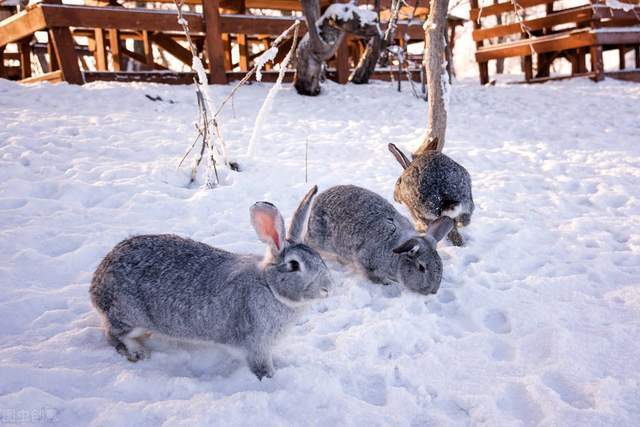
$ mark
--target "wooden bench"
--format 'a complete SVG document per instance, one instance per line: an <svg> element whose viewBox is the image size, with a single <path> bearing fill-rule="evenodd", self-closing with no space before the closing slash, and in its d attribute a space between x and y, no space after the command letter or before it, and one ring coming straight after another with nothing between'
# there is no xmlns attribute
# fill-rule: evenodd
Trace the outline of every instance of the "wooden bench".
<svg viewBox="0 0 640 427"><path fill-rule="evenodd" d="M512 57L522 57L526 82L540 82L555 78L562 78L587 75L598 81L604 77L603 50L619 49L620 70L626 69L625 53L632 49L635 53L635 69L629 71L640 74L640 7L637 0L622 0L632 3L627 10L612 8L606 5L603 0L595 0L583 5L559 10L554 8L554 0L517 0L495 3L479 7L478 0L471 0L470 18L473 22L474 30L472 36L476 44L476 59L479 65L481 84L487 84L489 80L489 60ZM569 76L550 76L550 69L553 61L559 58L565 58L571 62L572 70ZM495 17L510 14L516 22L494 25L486 21L499 21ZM587 71L586 60L587 53L590 57L591 67ZM535 16L536 8L545 10ZM534 58L537 70L534 75Z"/></svg>
<svg viewBox="0 0 640 427"><path fill-rule="evenodd" d="M34 34L40 31L47 31L51 47L50 72L41 79L50 80L61 79L70 83L79 84L95 78L90 71L81 72L78 62L77 46L72 35L90 37L90 50L95 53L97 75L107 79L107 46L111 52L113 72L122 72L122 61L125 56L148 65L151 69L162 70L162 66L153 62L151 46L156 44L190 67L192 54L175 40L183 37L175 11L105 6L86 6L40 3L32 6L0 23L0 47L17 42L23 45L22 54L28 58L29 52L28 44ZM278 35L294 23L295 17L255 17L243 15L224 15L219 13L216 0L203 1L204 13L184 12L184 16L203 54L204 63L208 64L211 83L227 83L224 65L225 60L222 33L233 33L271 35ZM123 42L128 38L142 39L145 44L145 56L126 49ZM30 78L31 71L24 60L22 78ZM173 76L167 76L168 80L176 80ZM115 79L121 80L123 76L114 76Z"/></svg>
<svg viewBox="0 0 640 427"><path fill-rule="evenodd" d="M190 69L192 59L191 52L179 42L185 38L175 10L138 8L125 8L111 0L90 0L92 5L67 5L58 0L44 0L0 22L0 63L3 62L1 49L11 43L20 45L19 54L10 54L20 58L19 76L22 81L65 81L76 84L98 80L137 81L148 81L179 84L193 82L193 72L178 72L154 61L153 52L154 47L168 53ZM250 53L249 45L258 43L265 49L269 47L268 43L302 17L288 16L257 16L234 13L250 7L288 8L299 9L299 0L186 0L186 4L202 6L203 13L183 12L198 52L209 73L210 83L222 83L242 77L259 53ZM337 71L328 74L340 82L346 82L351 66L358 62L357 52L344 43L339 49L335 58L329 65ZM418 23L400 23L396 36L400 40L423 40L424 31ZM33 75L30 65L31 53L38 53L44 74ZM127 48L128 39L143 44L142 52ZM234 64L231 53L232 40L238 46L239 58ZM35 42L34 34L46 34L48 39L47 43ZM138 70L134 72L127 71L126 61L134 61ZM291 40L280 48L279 56L284 56L291 44ZM264 81L275 79L276 73L264 72ZM87 66L88 56L92 57L91 66ZM79 41L87 39L89 43L81 45ZM294 76L292 71L287 74L288 80ZM330 0L322 0L322 4L329 4ZM303 24L301 35L306 31Z"/></svg>

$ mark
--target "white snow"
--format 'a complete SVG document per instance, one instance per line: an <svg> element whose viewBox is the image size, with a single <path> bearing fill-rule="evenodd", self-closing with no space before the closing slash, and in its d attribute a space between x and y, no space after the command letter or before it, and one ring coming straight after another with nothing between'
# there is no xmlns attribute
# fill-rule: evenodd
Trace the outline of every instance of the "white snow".
<svg viewBox="0 0 640 427"><path fill-rule="evenodd" d="M354 19L354 13L359 17L361 26L363 26L376 23L378 19L377 13L364 7L359 7L352 3L334 3L329 6L318 20L316 24L320 26L324 20L329 18L338 19L344 21L348 21Z"/></svg>
<svg viewBox="0 0 640 427"><path fill-rule="evenodd" d="M266 50L266 51L256 58L255 62L256 70L256 79L261 82L262 76L262 69L267 62L274 60L278 52L278 47L272 47Z"/></svg>
<svg viewBox="0 0 640 427"><path fill-rule="evenodd" d="M330 261L338 286L327 300L314 304L275 351L276 377L258 382L243 362L219 347L151 338L152 358L132 365L106 342L87 294L91 276L100 259L120 240L138 233L177 233L232 251L263 254L264 248L250 227L248 209L257 199L275 202L287 219L313 182L323 190L334 184L351 183L370 188L391 199L400 168L385 147L390 142L412 149L426 127L426 103L388 83L340 86L327 82L318 98L301 97L285 84L264 127L254 161L244 155L257 111L271 86L259 83L243 88L221 118L230 158L245 167L229 184L210 191L186 187L190 169L174 170L192 136L196 105L192 87L143 84L94 83L80 87L42 84L26 87L0 79L0 419L1 423L54 422L62 426L107 425L412 425L564 425L637 425L640 414L640 271L640 85L609 80L598 84L583 79L542 85L480 87L475 79L452 86L446 152L469 169L473 180L476 208L464 248L441 245L445 276L439 294L429 297L404 292L399 296ZM222 99L232 86L210 86L213 98ZM309 139L309 183L304 182L305 140ZM150 102L144 95L161 96L164 102Z"/></svg>
<svg viewBox="0 0 640 427"><path fill-rule="evenodd" d="M626 2L622 2L618 0L606 0L606 6L607 6L613 9L620 9L626 12L632 10L636 7L638 7L638 4L635 4Z"/></svg>

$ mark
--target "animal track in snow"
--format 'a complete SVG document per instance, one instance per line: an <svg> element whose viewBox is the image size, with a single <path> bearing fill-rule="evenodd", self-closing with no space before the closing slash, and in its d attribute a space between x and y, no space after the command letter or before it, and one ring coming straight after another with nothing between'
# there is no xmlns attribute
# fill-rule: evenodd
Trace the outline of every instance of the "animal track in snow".
<svg viewBox="0 0 640 427"><path fill-rule="evenodd" d="M557 372L547 372L542 377L542 382L557 393L564 402L578 409L588 409L594 407L593 397L585 394L578 385L572 382L562 374Z"/></svg>
<svg viewBox="0 0 640 427"><path fill-rule="evenodd" d="M506 334L510 333L512 329L510 321L506 313L500 310L490 310L485 314L484 319L484 325L489 329L495 333L500 334Z"/></svg>
<svg viewBox="0 0 640 427"><path fill-rule="evenodd" d="M437 298L439 302L445 304L455 301L456 297L455 293L449 290L444 289L446 290L440 290L437 295Z"/></svg>
<svg viewBox="0 0 640 427"><path fill-rule="evenodd" d="M3 198L5 199L0 199L0 210L5 210L16 209L24 207L28 202L28 200L27 199L15 198Z"/></svg>
<svg viewBox="0 0 640 427"><path fill-rule="evenodd" d="M359 376L353 379L344 379L342 385L344 392L350 395L373 405L384 406L387 400L387 385L384 377L380 375L370 375L372 376L361 377Z"/></svg>
<svg viewBox="0 0 640 427"><path fill-rule="evenodd" d="M317 339L315 343L315 347L322 351L330 351L335 349L336 347L334 338L324 337Z"/></svg>
<svg viewBox="0 0 640 427"><path fill-rule="evenodd" d="M514 357L514 348L508 343L504 341L499 339L494 339L490 344L491 347L490 354L493 359L497 361L513 361Z"/></svg>
<svg viewBox="0 0 640 427"><path fill-rule="evenodd" d="M533 399L523 384L512 383L506 387L502 395L496 403L497 407L505 412L522 421L526 426L533 425L537 425L541 420L543 415L540 407Z"/></svg>

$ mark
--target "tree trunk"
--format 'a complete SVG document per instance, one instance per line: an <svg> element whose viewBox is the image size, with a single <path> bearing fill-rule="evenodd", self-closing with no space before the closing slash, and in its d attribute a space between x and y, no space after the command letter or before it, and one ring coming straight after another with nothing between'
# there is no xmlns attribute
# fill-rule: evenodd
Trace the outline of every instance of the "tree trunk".
<svg viewBox="0 0 640 427"><path fill-rule="evenodd" d="M432 0L428 18L425 24L425 41L424 64L427 73L428 89L428 125L424 141L416 152L416 156L428 150L436 149L441 152L444 145L447 121L448 85L448 77L444 61L447 41L443 30L447 25L447 14L449 0Z"/></svg>
<svg viewBox="0 0 640 427"><path fill-rule="evenodd" d="M388 66L389 55L387 48L394 43L400 9L403 4L401 0L391 0L391 14L388 26L383 36L377 35L370 38L367 45L367 48L361 57L357 66L350 77L350 81L357 84L367 84L378 62L383 66ZM377 6L379 8L379 0Z"/></svg>
<svg viewBox="0 0 640 427"><path fill-rule="evenodd" d="M377 64L381 51L383 47L384 41L380 36L372 36L367 43L367 46L349 80L356 84L367 84Z"/></svg>
<svg viewBox="0 0 640 427"><path fill-rule="evenodd" d="M320 18L319 0L300 0L307 24L308 31L302 39L296 51L296 72L294 85L298 93L304 95L317 96L320 92L320 81L323 63L334 55L345 34L349 33L365 37L379 36L377 20L371 17L372 12L358 9L355 5L350 3L344 4L337 3L330 6Z"/></svg>

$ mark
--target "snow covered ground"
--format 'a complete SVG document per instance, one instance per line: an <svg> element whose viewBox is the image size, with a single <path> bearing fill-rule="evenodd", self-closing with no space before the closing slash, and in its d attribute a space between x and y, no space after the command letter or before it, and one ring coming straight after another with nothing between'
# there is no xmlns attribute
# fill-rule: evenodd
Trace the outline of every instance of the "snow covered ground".
<svg viewBox="0 0 640 427"><path fill-rule="evenodd" d="M413 149L425 126L426 104L383 83L362 86L326 84L320 98L301 98L288 86L278 95L257 147L258 159L245 158L253 121L270 85L243 87L221 121L232 156L246 171L231 175L229 185L210 191L187 188L189 169L176 171L176 164L194 135L195 100L192 88L141 84L42 85L26 86L0 81L0 422L73 425L515 425L639 425L640 412L640 85L611 81L595 84L585 79L543 85L480 87L475 80L453 86L446 152L469 169L473 179L476 210L463 249L442 244L445 272L441 290L431 298L407 292L396 298L341 266L330 264L339 283L330 298L314 305L275 351L276 376L259 383L242 361L216 347L151 338L152 358L133 365L109 347L87 293L93 269L114 244L128 236L143 233L176 233L233 251L264 253L249 223L248 207L256 200L270 200L279 206L287 219L312 182L323 188L347 182L370 188L390 199L400 168L385 148L389 141ZM309 183L304 182L305 141L309 142ZM212 94L218 102L231 87L211 87ZM163 97L164 102L151 102L144 94Z"/></svg>

